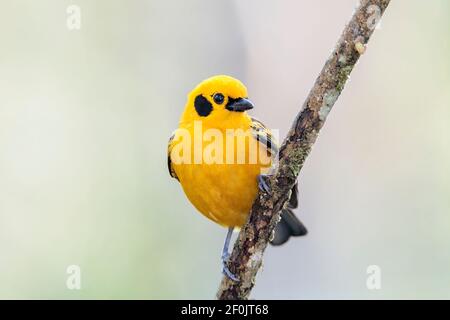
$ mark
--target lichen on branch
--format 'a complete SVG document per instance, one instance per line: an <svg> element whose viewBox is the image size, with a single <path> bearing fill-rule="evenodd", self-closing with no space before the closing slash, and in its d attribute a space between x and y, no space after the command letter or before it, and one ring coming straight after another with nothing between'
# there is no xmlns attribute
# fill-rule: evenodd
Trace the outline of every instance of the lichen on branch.
<svg viewBox="0 0 450 320"><path fill-rule="evenodd" d="M230 269L241 281L235 282L224 275L217 294L217 299L247 299L255 283L255 277L262 264L263 255L276 225L280 218L280 211L289 199L290 191L294 185L306 159L309 154L326 119L345 86L350 74L359 58L366 50L366 46L381 17L389 4L390 0L361 0L350 21L345 28L334 50L324 66L293 124L279 151L279 161L274 173L267 181L271 189L270 194L260 192L253 205L247 223L242 229L234 246L229 265Z"/></svg>

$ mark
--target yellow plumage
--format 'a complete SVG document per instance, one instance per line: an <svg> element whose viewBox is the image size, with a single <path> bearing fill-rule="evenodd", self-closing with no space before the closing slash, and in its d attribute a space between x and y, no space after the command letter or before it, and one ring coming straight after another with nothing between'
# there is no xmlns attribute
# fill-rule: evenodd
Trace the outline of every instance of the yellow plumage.
<svg viewBox="0 0 450 320"><path fill-rule="evenodd" d="M204 216L219 224L230 228L241 227L245 222L258 191L258 175L267 174L278 151L272 133L262 123L248 115L246 111L254 107L248 99L246 87L238 80L228 76L221 75L212 77L201 82L189 95L177 129L169 140L168 151L168 165L171 176L178 179L188 199ZM275 236L271 243L277 246L287 241L290 236L306 235L306 230L302 223L296 218L291 209L297 207L297 187L294 186L289 206L283 210L280 223L278 223ZM227 237L224 254L228 245L229 237Z"/></svg>
<svg viewBox="0 0 450 320"><path fill-rule="evenodd" d="M180 182L186 195L193 205L205 216L218 224L229 227L239 227L244 224L258 190L257 178L259 174L266 173L271 164L271 152L262 152L259 146L267 147L257 141L258 134L264 133L271 138L270 132L258 122L254 120L245 112L230 111L224 108L229 98L234 99L247 98L247 91L244 85L235 79L225 76L217 76L204 81L189 94L184 113L180 119L179 128L175 132L169 144L169 153L171 164L171 169ZM203 141L202 145L197 144L198 151L193 138L202 139L211 129L222 136L223 141L222 146L218 145L215 149L222 149L221 156L213 155L220 160L209 164L205 156L200 163L195 163L195 154L209 154L207 149L210 144L217 143L217 139L210 141ZM185 144L191 149L190 163L178 163L174 160L178 155L173 153L177 143L183 144L181 130L191 137L191 143ZM213 105L213 110L206 116L200 116L194 106L195 98L199 95L203 96ZM212 98L216 93L222 93L225 98L221 105L217 105ZM243 136L239 135L232 136L232 132L241 132ZM200 129L195 132L195 121ZM227 146L226 139L234 141ZM234 146L234 152L226 149ZM226 161L227 153L232 161ZM239 164L237 158L242 158Z"/></svg>

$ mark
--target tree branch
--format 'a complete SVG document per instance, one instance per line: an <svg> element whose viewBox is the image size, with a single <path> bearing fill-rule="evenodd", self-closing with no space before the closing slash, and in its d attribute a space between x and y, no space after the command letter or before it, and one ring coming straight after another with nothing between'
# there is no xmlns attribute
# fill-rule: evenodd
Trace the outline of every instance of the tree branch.
<svg viewBox="0 0 450 320"><path fill-rule="evenodd" d="M345 28L335 48L318 77L294 123L280 149L278 166L268 181L271 190L270 194L260 193L253 205L247 223L241 231L233 249L229 265L231 270L241 281L235 282L224 276L220 285L217 295L217 299L247 299L254 285L256 275L262 263L263 254L271 237L276 224L280 218L280 211L287 202L290 196L290 191L294 185L301 169L330 111L341 93L352 70L359 58L365 52L365 47L372 33L391 0L361 0L351 20Z"/></svg>

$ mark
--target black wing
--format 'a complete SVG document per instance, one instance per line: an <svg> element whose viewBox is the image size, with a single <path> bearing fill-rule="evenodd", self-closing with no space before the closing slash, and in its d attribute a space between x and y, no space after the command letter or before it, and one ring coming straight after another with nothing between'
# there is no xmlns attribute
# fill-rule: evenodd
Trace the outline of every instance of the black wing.
<svg viewBox="0 0 450 320"><path fill-rule="evenodd" d="M172 144L175 134L172 134L172 135L169 139L167 151L167 160L168 168L170 176L178 180L179 180L172 166L171 156Z"/></svg>
<svg viewBox="0 0 450 320"><path fill-rule="evenodd" d="M260 121L254 118L251 118L252 122L251 127L253 135L256 139L259 142L265 147L272 157L276 156L278 152L278 146L270 130Z"/></svg>

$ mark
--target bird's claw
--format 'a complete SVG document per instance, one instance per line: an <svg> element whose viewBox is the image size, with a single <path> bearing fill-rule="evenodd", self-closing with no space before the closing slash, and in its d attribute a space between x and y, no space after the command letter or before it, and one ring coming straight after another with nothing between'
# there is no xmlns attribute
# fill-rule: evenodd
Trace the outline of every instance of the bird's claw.
<svg viewBox="0 0 450 320"><path fill-rule="evenodd" d="M228 265L230 254L228 253L229 254L224 254L222 257L222 267L223 265L222 273L232 280L232 281L239 282L239 278L237 277L229 270Z"/></svg>
<svg viewBox="0 0 450 320"><path fill-rule="evenodd" d="M264 192L269 194L271 193L271 189L269 185L268 184L265 179L269 176L267 175L261 174L259 175L258 176L258 186L260 190Z"/></svg>

